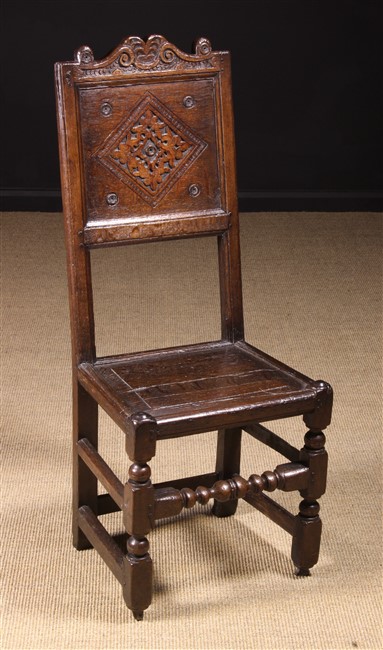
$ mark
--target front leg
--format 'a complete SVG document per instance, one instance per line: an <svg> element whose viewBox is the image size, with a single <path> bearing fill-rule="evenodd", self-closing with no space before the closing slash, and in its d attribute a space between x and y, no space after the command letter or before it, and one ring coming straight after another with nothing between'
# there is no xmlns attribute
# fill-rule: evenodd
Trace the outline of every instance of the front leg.
<svg viewBox="0 0 383 650"><path fill-rule="evenodd" d="M142 620L144 610L149 607L152 597L152 583L153 579L152 560L149 554L149 543L146 536L154 526L154 488L151 481L151 470L147 463L155 454L157 434L157 423L151 416L145 413L136 413L131 420L131 429L127 432L126 443L126 450L129 457L133 462L129 469L129 479L124 488L123 514L124 524L129 537L127 543L127 553L124 557L124 569L125 579L123 587L124 600L136 619Z"/></svg>
<svg viewBox="0 0 383 650"><path fill-rule="evenodd" d="M136 620L142 620L144 610L149 607L152 597L152 560L149 554L149 543L146 537L147 533L153 528L154 522L153 518L154 504L154 489L150 479L151 472L149 466L145 463L132 463L129 472L129 479L124 488L124 502L123 506L124 524L129 536L127 543L127 554L124 558L125 583L123 587L123 593L126 604L132 610Z"/></svg>
<svg viewBox="0 0 383 650"><path fill-rule="evenodd" d="M292 545L292 559L296 568L296 574L302 576L310 575L309 569L317 563L319 555L322 525L319 515L320 506L317 500L325 491L327 470L327 453L324 448L325 437L322 432L309 431L305 436L305 445L300 454L300 460L309 467L311 479L308 488L300 493L304 498L299 507L299 513L296 517Z"/></svg>

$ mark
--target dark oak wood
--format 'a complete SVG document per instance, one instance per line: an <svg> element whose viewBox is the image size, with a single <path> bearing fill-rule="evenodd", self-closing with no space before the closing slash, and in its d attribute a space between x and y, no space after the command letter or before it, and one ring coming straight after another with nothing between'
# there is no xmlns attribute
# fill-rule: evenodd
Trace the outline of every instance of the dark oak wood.
<svg viewBox="0 0 383 650"><path fill-rule="evenodd" d="M258 423L254 423L244 427L244 430L256 439L278 452L293 462L299 460L300 456L300 451L276 434Z"/></svg>
<svg viewBox="0 0 383 650"><path fill-rule="evenodd" d="M292 535L292 558L298 573L306 575L318 558L321 527L318 499L325 491L327 464L323 431L331 421L332 388L323 381L315 381L248 344L244 337L234 129L231 90L230 53L213 51L208 39L198 38L193 54L184 53L162 36L152 35L146 42L138 37L128 37L104 59L96 62L88 45L78 49L74 61L55 64L57 112L69 290L73 371L73 541L78 550L93 545L122 584L125 602L139 621L152 600L152 569L148 537L156 520L177 515L183 509L214 500L213 513L219 517L233 515L242 497ZM203 236L217 237L221 312L221 340L114 356L96 357L90 255L94 248ZM218 430L215 472L152 485L149 462L155 454L157 441ZM98 405L114 420L125 436L125 451L131 462L126 483L120 481L97 450ZM291 461L245 479L239 475L242 429ZM301 451L259 423L299 415L309 428ZM99 520L99 516L121 509L128 538L124 552L118 547ZM262 493L275 490L298 491L303 499L296 517ZM106 494L97 494L98 481L105 487Z"/></svg>
<svg viewBox="0 0 383 650"><path fill-rule="evenodd" d="M117 504L110 494L106 493L98 494L97 505L97 511L99 516L116 512L120 511L121 509Z"/></svg>
<svg viewBox="0 0 383 650"><path fill-rule="evenodd" d="M218 436L216 462L216 471L220 479L226 479L238 474L240 470L241 442L242 428L235 428L233 429L219 429ZM232 499L226 503L215 499L212 512L215 516L220 517L230 516L235 513L238 503L238 499Z"/></svg>
<svg viewBox="0 0 383 650"><path fill-rule="evenodd" d="M244 498L248 503L261 512L291 535L293 535L296 518L282 506L266 495L261 493L248 492Z"/></svg>
<svg viewBox="0 0 383 650"><path fill-rule="evenodd" d="M205 505L213 498L219 504L237 503L238 499L246 497L248 493L258 496L263 490L272 491L279 489L285 491L306 490L310 477L310 471L308 467L300 463L290 463L277 466L273 472L267 471L260 476L253 473L247 480L235 473L227 480L221 479L207 486L202 484L193 489L187 486L177 490L173 487L161 488L157 490L154 496L155 500L155 519L172 516L179 514L183 508L191 508L197 503ZM216 516L227 516L234 513L228 511Z"/></svg>
<svg viewBox="0 0 383 650"><path fill-rule="evenodd" d="M94 363L84 363L79 366L79 380L112 417L117 416L116 422L128 421L135 412L144 411L156 420L158 439L191 434L237 424L244 425L256 419L260 421L278 417L299 415L316 407L317 391L315 382L298 375L247 344L222 341L155 351L98 360ZM114 405L118 403L118 411Z"/></svg>
<svg viewBox="0 0 383 650"><path fill-rule="evenodd" d="M99 553L120 583L123 584L124 580L123 575L123 553L111 537L92 510L87 506L82 506L78 511L78 518L81 529Z"/></svg>
<svg viewBox="0 0 383 650"><path fill-rule="evenodd" d="M99 480L121 510L123 507L124 500L123 493L123 485L103 459L87 439L83 438L77 443L79 456L86 464L92 472L95 477Z"/></svg>
<svg viewBox="0 0 383 650"><path fill-rule="evenodd" d="M97 492L97 478L91 470L84 462L78 454L77 444L79 439L86 438L96 450L98 443L98 404L84 388L79 383L75 374L76 370L74 367L73 390L73 453L72 476L72 526L73 544L79 550L88 548L92 545L89 537L85 536L78 524L78 509L83 506L89 506L96 514L98 505Z"/></svg>

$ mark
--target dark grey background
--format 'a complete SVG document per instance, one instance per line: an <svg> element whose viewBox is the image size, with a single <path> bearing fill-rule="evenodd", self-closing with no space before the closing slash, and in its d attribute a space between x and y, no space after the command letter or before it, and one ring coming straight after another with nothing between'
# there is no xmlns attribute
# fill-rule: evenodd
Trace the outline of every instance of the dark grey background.
<svg viewBox="0 0 383 650"><path fill-rule="evenodd" d="M234 101L236 124L239 199L241 210L325 210L382 209L383 183L382 2L377 0L263 0L223 2L215 1L96 1L3 0L1 12L2 82L2 146L1 165L2 210L61 210L53 76L53 62L72 59L73 51L83 44L91 45L96 58L102 58L127 35L148 36L153 33L162 34L181 49L191 51L193 43L198 36L208 36L214 49L229 49L232 54Z"/></svg>

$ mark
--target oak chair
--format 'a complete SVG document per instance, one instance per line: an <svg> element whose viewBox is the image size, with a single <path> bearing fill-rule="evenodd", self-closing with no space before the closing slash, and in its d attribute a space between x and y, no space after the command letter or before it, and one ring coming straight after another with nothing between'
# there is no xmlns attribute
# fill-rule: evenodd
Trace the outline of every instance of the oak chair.
<svg viewBox="0 0 383 650"><path fill-rule="evenodd" d="M192 54L185 53L157 34L145 40L129 36L104 60L95 61L91 49L85 45L76 52L74 62L56 63L55 72L62 194L65 222L73 362L73 538L76 549L95 547L121 584L125 602L139 621L152 597L152 563L147 536L159 519L176 515L183 509L214 500L212 512L218 517L233 515L241 497L292 535L292 559L298 574L307 575L318 559L321 531L318 499L325 491L327 464L324 430L331 421L332 389L327 383L308 378L248 344L244 339L234 138L229 53L213 51L208 40L200 37ZM216 236L218 243L222 338L217 341L116 356L96 357L90 258L92 248L201 236ZM149 461L155 455L157 441L218 430L216 465L212 473L157 484L151 483ZM126 452L131 462L127 482L122 483L97 451L98 406L102 407L125 434ZM247 479L240 476L240 447L242 430L283 455L288 462ZM265 422L300 415L308 428L301 451L261 424ZM125 553L101 523L101 515L121 509L128 537ZM295 516L263 493L277 490L298 491L303 499ZM107 491L98 495L98 481Z"/></svg>

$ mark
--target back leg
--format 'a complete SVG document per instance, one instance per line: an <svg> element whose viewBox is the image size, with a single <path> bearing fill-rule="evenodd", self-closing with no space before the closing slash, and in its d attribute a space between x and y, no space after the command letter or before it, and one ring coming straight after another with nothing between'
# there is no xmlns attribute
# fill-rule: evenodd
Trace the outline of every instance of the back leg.
<svg viewBox="0 0 383 650"><path fill-rule="evenodd" d="M216 471L219 475L219 479L229 479L235 474L239 474L240 470L241 438L242 432L241 428L232 428L230 429L222 429L218 431L218 436L216 462ZM213 514L218 517L225 517L233 515L237 509L238 499L234 499L226 502L219 502L215 500L212 510Z"/></svg>
<svg viewBox="0 0 383 650"><path fill-rule="evenodd" d="M73 444L72 491L73 499L72 508L73 544L77 550L81 550L93 547L78 525L78 510L81 506L88 505L97 516L97 479L83 461L78 455L77 442L82 438L87 438L92 445L97 449L98 441L98 405L79 383L75 380L74 384L73 407Z"/></svg>

